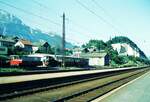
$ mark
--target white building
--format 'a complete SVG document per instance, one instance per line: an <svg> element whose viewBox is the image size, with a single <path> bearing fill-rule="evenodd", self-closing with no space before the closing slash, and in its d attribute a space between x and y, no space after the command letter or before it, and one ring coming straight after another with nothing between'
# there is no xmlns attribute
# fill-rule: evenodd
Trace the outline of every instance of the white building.
<svg viewBox="0 0 150 102"><path fill-rule="evenodd" d="M37 53L35 52L38 51L39 47L35 46L32 46L33 53Z"/></svg>
<svg viewBox="0 0 150 102"><path fill-rule="evenodd" d="M81 57L89 59L89 65L92 66L102 66L109 65L109 57L107 53L84 53L86 54L82 54Z"/></svg>
<svg viewBox="0 0 150 102"><path fill-rule="evenodd" d="M73 50L73 56L76 57L80 57L81 53L82 53L82 49L80 48L76 48L74 49Z"/></svg>
<svg viewBox="0 0 150 102"><path fill-rule="evenodd" d="M113 49L117 51L119 54L120 55L127 55L136 57L140 57L140 55L139 50L130 46L129 44L125 43L119 43L115 44L112 44Z"/></svg>

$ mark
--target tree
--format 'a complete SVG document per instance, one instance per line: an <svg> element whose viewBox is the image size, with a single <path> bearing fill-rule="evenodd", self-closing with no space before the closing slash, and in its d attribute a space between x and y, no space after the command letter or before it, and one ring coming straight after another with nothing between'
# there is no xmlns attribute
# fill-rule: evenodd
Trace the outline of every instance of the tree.
<svg viewBox="0 0 150 102"><path fill-rule="evenodd" d="M100 40L91 40L86 44L84 45L83 43L82 47L85 48L90 48L95 47L98 51L103 50L105 50L106 46L106 43L104 41Z"/></svg>
<svg viewBox="0 0 150 102"><path fill-rule="evenodd" d="M82 52L84 53L88 53L89 52L88 48L84 48Z"/></svg>
<svg viewBox="0 0 150 102"><path fill-rule="evenodd" d="M68 49L65 50L65 55L72 55L73 53L73 51Z"/></svg>
<svg viewBox="0 0 150 102"><path fill-rule="evenodd" d="M51 45L46 42L46 43L43 44L43 46L39 47L38 51L35 53L41 53L54 54L56 52L53 50L56 50L52 48Z"/></svg>
<svg viewBox="0 0 150 102"><path fill-rule="evenodd" d="M61 54L61 49L58 47L56 47L55 50L55 54Z"/></svg>

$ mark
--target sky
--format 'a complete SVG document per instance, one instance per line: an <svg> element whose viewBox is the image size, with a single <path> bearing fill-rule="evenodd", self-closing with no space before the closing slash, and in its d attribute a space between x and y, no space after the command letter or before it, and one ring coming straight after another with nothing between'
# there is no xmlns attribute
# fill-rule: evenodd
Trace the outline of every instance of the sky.
<svg viewBox="0 0 150 102"><path fill-rule="evenodd" d="M129 38L139 46L140 49L144 51L147 56L150 56L150 39L149 41L150 35L150 0L0 0L0 9L6 10L8 12L12 14L13 14L19 18L27 25L31 26L32 28L39 29L44 32L52 32L56 33L60 35L62 34L62 16L64 12L66 16L66 37L67 41L80 45L86 43L91 39L95 39L102 40L106 41L116 36L126 36ZM9 6L4 4L5 3L6 3L13 6L13 8ZM18 8L24 10L25 12L18 10ZM27 12L29 13L24 13Z"/></svg>

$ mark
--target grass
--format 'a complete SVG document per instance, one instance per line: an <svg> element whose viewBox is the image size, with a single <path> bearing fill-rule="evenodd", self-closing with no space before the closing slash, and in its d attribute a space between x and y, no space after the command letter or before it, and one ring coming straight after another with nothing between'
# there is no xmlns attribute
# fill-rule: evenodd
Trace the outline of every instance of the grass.
<svg viewBox="0 0 150 102"><path fill-rule="evenodd" d="M0 68L0 72L25 72L27 70L20 68Z"/></svg>

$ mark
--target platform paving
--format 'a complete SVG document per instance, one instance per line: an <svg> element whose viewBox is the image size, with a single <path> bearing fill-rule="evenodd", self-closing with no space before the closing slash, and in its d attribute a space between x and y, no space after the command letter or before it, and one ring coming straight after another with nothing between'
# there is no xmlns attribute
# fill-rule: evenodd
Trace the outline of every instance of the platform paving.
<svg viewBox="0 0 150 102"><path fill-rule="evenodd" d="M97 99L94 101L92 102L150 102L150 72L147 72L147 73L143 75L137 79L133 81L126 85L125 85L121 88L114 90L116 91L111 92L111 94L108 94L98 99Z"/></svg>

